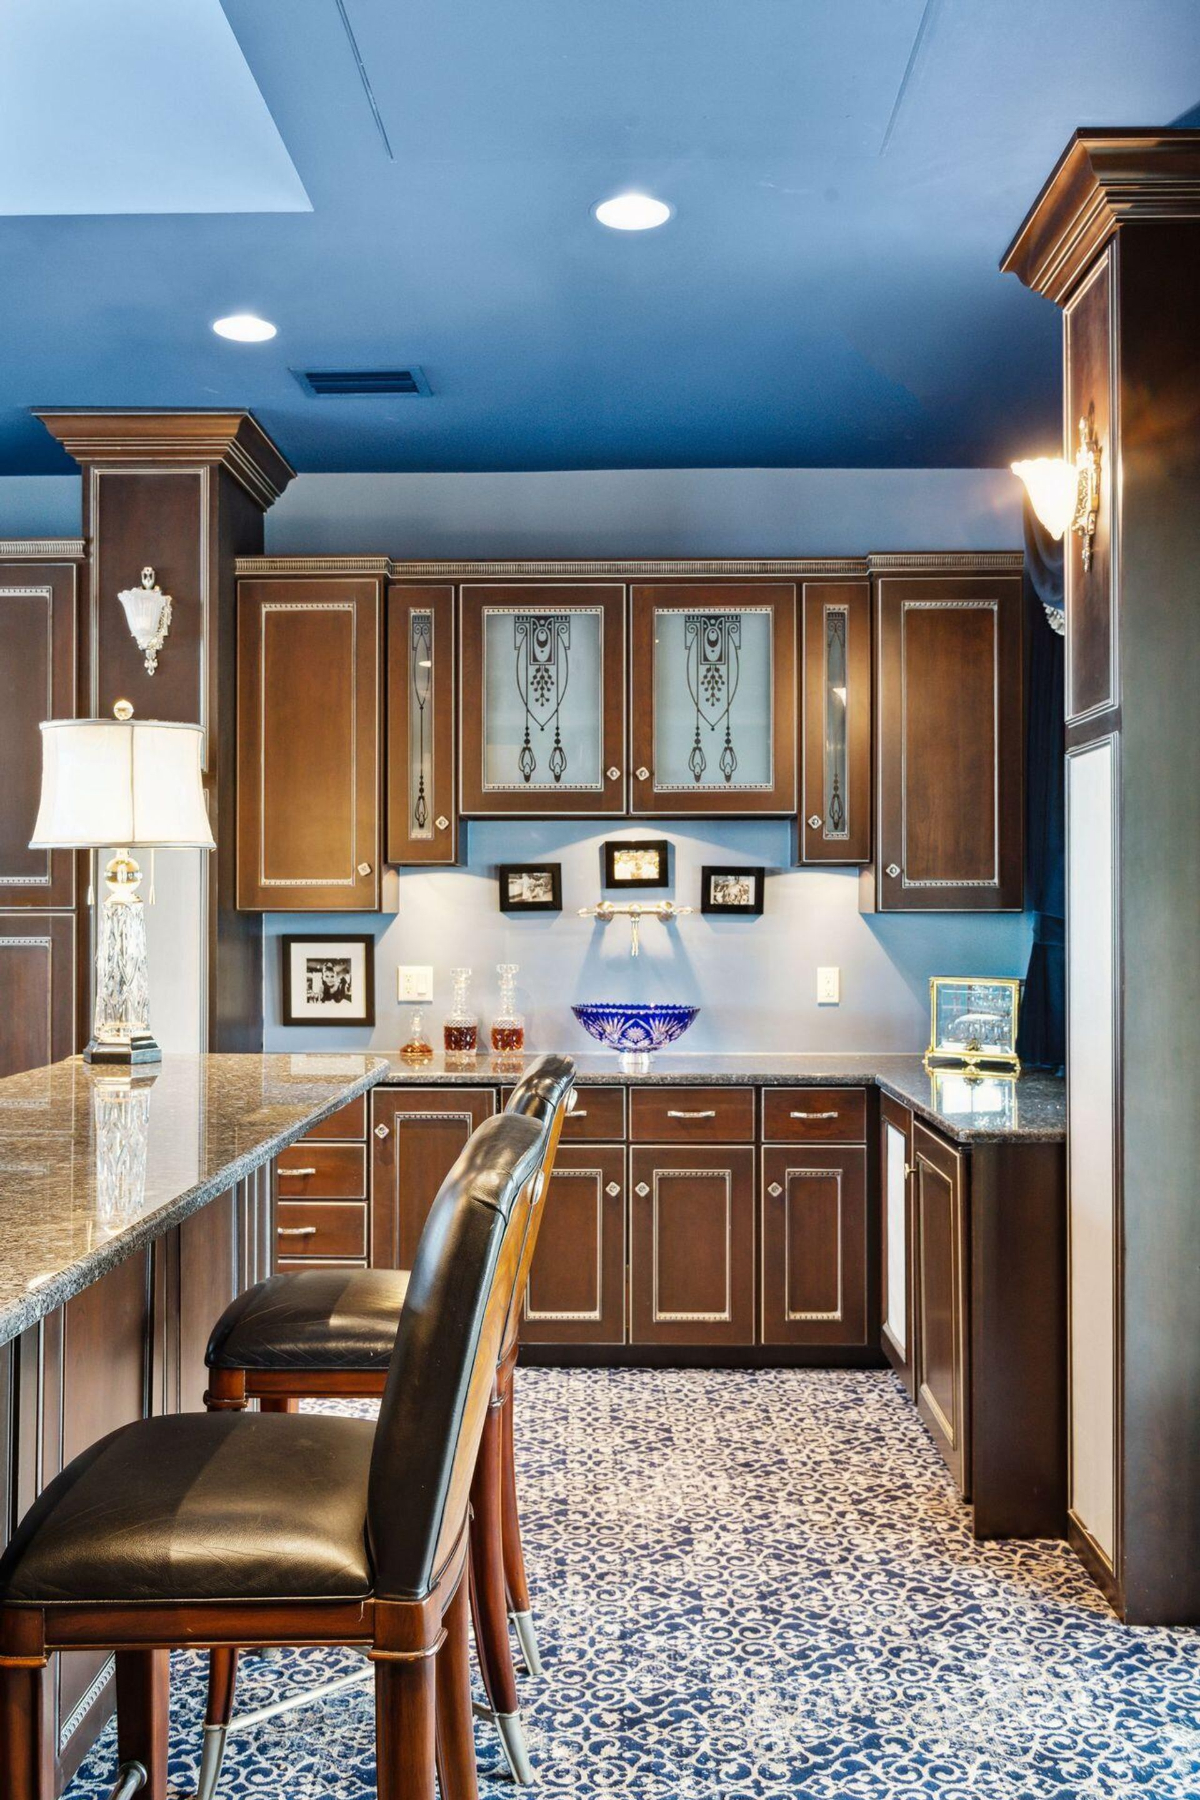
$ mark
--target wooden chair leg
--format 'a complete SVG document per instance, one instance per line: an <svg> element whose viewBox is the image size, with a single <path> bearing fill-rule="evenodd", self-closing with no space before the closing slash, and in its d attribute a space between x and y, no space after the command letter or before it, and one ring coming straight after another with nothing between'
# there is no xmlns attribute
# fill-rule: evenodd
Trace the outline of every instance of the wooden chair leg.
<svg viewBox="0 0 1200 1800"><path fill-rule="evenodd" d="M195 1800L211 1800L217 1789L224 1757L228 1726L233 1708L239 1653L236 1649L217 1647L209 1652L208 1696L200 1766Z"/></svg>
<svg viewBox="0 0 1200 1800"><path fill-rule="evenodd" d="M52 1800L54 1789L51 1747L46 1727L45 1688L46 1667L0 1666L0 1793L4 1800Z"/></svg>
<svg viewBox="0 0 1200 1800"><path fill-rule="evenodd" d="M261 1413L293 1414L298 1413L300 1409L299 1398L283 1396L264 1396L259 1399L259 1405Z"/></svg>
<svg viewBox="0 0 1200 1800"><path fill-rule="evenodd" d="M437 1708L437 1764L440 1800L479 1800L469 1662L468 1601L469 1579L465 1574L442 1620L447 1635L437 1657L436 1680Z"/></svg>
<svg viewBox="0 0 1200 1800"><path fill-rule="evenodd" d="M205 1406L208 1411L242 1411L247 1409L246 1383L244 1370L209 1370L207 1387L204 1397Z"/></svg>
<svg viewBox="0 0 1200 1800"><path fill-rule="evenodd" d="M489 1407L472 1481L470 1543L471 1597L478 1657L485 1689L514 1778L524 1785L533 1780L521 1722L508 1626L502 1534L501 1477L503 1407L494 1401Z"/></svg>
<svg viewBox="0 0 1200 1800"><path fill-rule="evenodd" d="M377 1800L435 1800L436 1778L436 1657L427 1656L409 1660L380 1660L375 1663L377 1775Z"/></svg>
<svg viewBox="0 0 1200 1800"><path fill-rule="evenodd" d="M527 1672L534 1676L541 1676L543 1671L532 1614L520 1527L514 1455L514 1411L512 1378L510 1373L506 1401L503 1407L501 1493L503 1561L509 1608Z"/></svg>
<svg viewBox="0 0 1200 1800"><path fill-rule="evenodd" d="M147 1783L141 1791L147 1800L167 1800L167 1780L169 1713L169 1650L163 1649L117 1651L116 1657L117 1723L118 1761L122 1766L135 1761L147 1770Z"/></svg>

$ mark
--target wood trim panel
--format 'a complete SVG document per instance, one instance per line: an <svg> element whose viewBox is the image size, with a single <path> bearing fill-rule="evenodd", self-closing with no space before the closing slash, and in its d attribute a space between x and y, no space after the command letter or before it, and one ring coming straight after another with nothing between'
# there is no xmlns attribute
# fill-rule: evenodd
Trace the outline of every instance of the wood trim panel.
<svg viewBox="0 0 1200 1800"><path fill-rule="evenodd" d="M913 1401L916 1397L916 1366L915 1343L918 1326L915 1288L917 1260L912 1163L912 1115L908 1108L884 1094L880 1099L879 1197L881 1229L880 1286L880 1344ZM890 1186L891 1156L899 1157L899 1230L893 1233L892 1191ZM890 1319L893 1278L898 1301L903 1305L902 1321ZM894 1148L888 1132L898 1134L898 1143Z"/></svg>
<svg viewBox="0 0 1200 1800"><path fill-rule="evenodd" d="M871 771L872 712L871 604L869 580L846 582L804 582L801 592L801 667L799 691L801 761L799 823L800 860L805 864L865 864L870 861L872 840ZM847 774L843 836L831 836L832 825L826 817L824 708L825 612L830 608L844 609L846 617L846 740Z"/></svg>
<svg viewBox="0 0 1200 1800"><path fill-rule="evenodd" d="M387 593L387 648L386 855L389 862L402 865L453 864L458 860L456 620L452 586L428 587L391 583ZM429 693L425 701L431 760L429 791L419 796L427 810L429 837L414 836L409 741L414 704L410 639L413 615L418 612L429 615Z"/></svg>
<svg viewBox="0 0 1200 1800"><path fill-rule="evenodd" d="M41 721L75 717L77 698L77 570L75 564L0 562L0 763L5 775L0 800L0 908L30 907L45 911L72 907L75 901L74 854L63 850L31 850L28 846L37 815L41 783Z"/></svg>
<svg viewBox="0 0 1200 1800"><path fill-rule="evenodd" d="M868 1341L866 1149L800 1145L793 1147L766 1146L761 1150L760 1323L763 1344L816 1344L865 1345Z"/></svg>
<svg viewBox="0 0 1200 1800"><path fill-rule="evenodd" d="M630 1154L630 1296L631 1342L646 1344L703 1345L746 1345L754 1342L755 1178L753 1148L713 1146L690 1150L671 1146L635 1147Z"/></svg>
<svg viewBox="0 0 1200 1800"><path fill-rule="evenodd" d="M626 737L625 673L626 643L625 594L623 586L601 583L563 583L528 585L466 584L460 589L460 806L464 817L622 816L626 809L625 741ZM518 790L484 785L484 610L496 607L543 613L549 610L600 609L603 637L601 687L601 788L596 790L569 787Z"/></svg>
<svg viewBox="0 0 1200 1800"><path fill-rule="evenodd" d="M796 806L796 590L794 584L698 584L690 585L635 585L631 590L631 729L630 733L631 811L634 816L792 814ZM766 789L656 789L655 732L655 611L698 612L741 609L768 610L772 616L773 681L772 686L772 785ZM643 767L650 772L644 780L636 772Z"/></svg>
<svg viewBox="0 0 1200 1800"><path fill-rule="evenodd" d="M375 1088L370 1095L371 1204L370 1237L372 1267L410 1269L422 1226L445 1176L477 1126L496 1111L496 1092L488 1087Z"/></svg>
<svg viewBox="0 0 1200 1800"><path fill-rule="evenodd" d="M913 1154L918 1264L917 1273L916 1406L965 1500L971 1497L971 1439L968 1308L968 1173L963 1155L916 1120L913 1125Z"/></svg>
<svg viewBox="0 0 1200 1800"><path fill-rule="evenodd" d="M299 1142L303 1143L328 1140L365 1140L367 1132L366 1095L360 1095L339 1108L310 1129Z"/></svg>
<svg viewBox="0 0 1200 1800"><path fill-rule="evenodd" d="M1078 421L1086 417L1100 446L1100 499L1090 570L1083 569L1083 540L1071 530L1064 540L1065 601L1068 623L1066 642L1066 723L1073 727L1102 718L1120 704L1116 579L1119 562L1119 391L1116 366L1117 244L1111 244L1064 310L1064 455L1073 462L1079 448Z"/></svg>
<svg viewBox="0 0 1200 1800"><path fill-rule="evenodd" d="M626 1154L623 1146L612 1144L560 1145L547 1195L523 1311L521 1335L522 1343L563 1344L622 1344L626 1336Z"/></svg>
<svg viewBox="0 0 1200 1800"><path fill-rule="evenodd" d="M25 911L0 914L0 992L4 997L3 1015L0 1019L0 1077L51 1064L72 1054L75 1047L76 1013L76 921L73 913L40 915Z"/></svg>

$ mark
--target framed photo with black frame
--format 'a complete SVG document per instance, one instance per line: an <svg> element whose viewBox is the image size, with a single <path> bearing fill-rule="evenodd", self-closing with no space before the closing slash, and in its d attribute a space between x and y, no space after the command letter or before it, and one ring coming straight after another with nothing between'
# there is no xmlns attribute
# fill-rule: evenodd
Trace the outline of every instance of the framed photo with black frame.
<svg viewBox="0 0 1200 1800"><path fill-rule="evenodd" d="M287 1026L369 1027L375 1024L374 965L374 940L370 934L339 934L316 936L286 935L282 937L282 1023Z"/></svg>
<svg viewBox="0 0 1200 1800"><path fill-rule="evenodd" d="M749 867L703 866L701 881L701 910L703 914L733 917L758 917L764 912L765 867Z"/></svg>
<svg viewBox="0 0 1200 1800"><path fill-rule="evenodd" d="M669 885L669 840L607 840L603 845L603 884L605 888L661 888Z"/></svg>
<svg viewBox="0 0 1200 1800"><path fill-rule="evenodd" d="M562 907L561 863L535 863L531 864L503 864L498 866L499 902L500 910L505 913L558 912Z"/></svg>

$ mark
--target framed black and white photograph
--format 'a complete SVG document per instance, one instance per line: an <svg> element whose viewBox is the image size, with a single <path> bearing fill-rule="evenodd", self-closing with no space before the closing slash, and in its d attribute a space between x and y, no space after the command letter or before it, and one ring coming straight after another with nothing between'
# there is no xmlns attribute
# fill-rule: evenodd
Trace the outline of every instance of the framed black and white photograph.
<svg viewBox="0 0 1200 1800"><path fill-rule="evenodd" d="M317 937L286 935L281 938L283 967L282 1018L283 1025L372 1026L375 1022L374 987L374 941L370 935L355 934Z"/></svg>
<svg viewBox="0 0 1200 1800"><path fill-rule="evenodd" d="M556 863L539 864L515 864L499 865L498 872L500 910L504 912L548 912L562 910L561 865Z"/></svg>
<svg viewBox="0 0 1200 1800"><path fill-rule="evenodd" d="M702 870L701 893L701 911L706 914L751 917L762 915L764 907L765 868L760 867L724 867L704 866Z"/></svg>
<svg viewBox="0 0 1200 1800"><path fill-rule="evenodd" d="M669 840L612 840L603 844L604 868L603 880L605 888L663 888L669 884Z"/></svg>

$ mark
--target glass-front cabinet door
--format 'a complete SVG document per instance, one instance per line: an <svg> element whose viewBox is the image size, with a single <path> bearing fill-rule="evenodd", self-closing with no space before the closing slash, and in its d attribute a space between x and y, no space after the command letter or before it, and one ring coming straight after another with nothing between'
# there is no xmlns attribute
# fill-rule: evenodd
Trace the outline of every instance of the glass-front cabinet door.
<svg viewBox="0 0 1200 1800"><path fill-rule="evenodd" d="M870 593L868 579L804 582L802 592L802 749L800 847L802 863L860 864L871 860L871 716Z"/></svg>
<svg viewBox="0 0 1200 1800"><path fill-rule="evenodd" d="M796 596L792 584L672 584L634 586L632 598L632 810L634 814L791 813L796 805L795 662Z"/></svg>
<svg viewBox="0 0 1200 1800"><path fill-rule="evenodd" d="M394 582L388 589L388 705L386 830L387 860L395 864L453 864L457 859L457 813L455 767L455 644L453 590L450 586L411 586Z"/></svg>
<svg viewBox="0 0 1200 1800"><path fill-rule="evenodd" d="M522 585L465 584L461 593L462 812L467 816L620 815L625 811L625 602L621 584L543 584Z"/></svg>

